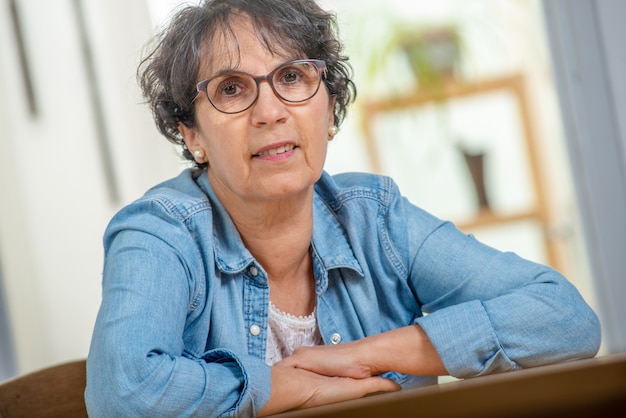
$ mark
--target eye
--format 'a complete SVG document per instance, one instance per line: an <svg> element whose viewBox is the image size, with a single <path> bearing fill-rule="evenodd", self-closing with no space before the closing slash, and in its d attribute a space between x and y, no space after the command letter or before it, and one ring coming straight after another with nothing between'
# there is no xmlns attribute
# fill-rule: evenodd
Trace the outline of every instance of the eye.
<svg viewBox="0 0 626 418"><path fill-rule="evenodd" d="M280 71L278 79L279 82L285 84L292 84L300 82L302 78L302 72L300 68L290 66L285 68Z"/></svg>
<svg viewBox="0 0 626 418"><path fill-rule="evenodd" d="M207 90L211 100L215 103L225 101L230 101L234 99L240 99L245 98L255 91L255 82L251 77L244 74L231 74L233 73L211 79L207 87Z"/></svg>
<svg viewBox="0 0 626 418"><path fill-rule="evenodd" d="M227 97L231 96L235 96L242 93L245 89L245 84L241 80L236 77L231 77L221 82L218 86L217 93L218 95Z"/></svg>

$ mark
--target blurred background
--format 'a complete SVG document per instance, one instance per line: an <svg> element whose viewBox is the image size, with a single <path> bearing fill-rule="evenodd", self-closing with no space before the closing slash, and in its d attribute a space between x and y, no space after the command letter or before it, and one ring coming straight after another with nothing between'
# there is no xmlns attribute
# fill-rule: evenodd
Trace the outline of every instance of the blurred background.
<svg viewBox="0 0 626 418"><path fill-rule="evenodd" d="M620 300L625 295L626 163L626 86L618 75L626 72L626 51L619 41L626 33L620 22L626 15L626 2L510 0L322 0L320 5L336 12L346 52L350 56L359 97L329 150L327 172L370 171L392 176L411 201L491 245L549 265L565 274L601 316L604 332L603 353L626 350L626 332L620 320L626 314ZM175 150L155 129L148 108L142 104L134 76L144 44L183 2L170 0L0 0L0 379L68 360L86 357L99 302L103 252L100 237L113 214L153 185L171 177L186 167Z"/></svg>

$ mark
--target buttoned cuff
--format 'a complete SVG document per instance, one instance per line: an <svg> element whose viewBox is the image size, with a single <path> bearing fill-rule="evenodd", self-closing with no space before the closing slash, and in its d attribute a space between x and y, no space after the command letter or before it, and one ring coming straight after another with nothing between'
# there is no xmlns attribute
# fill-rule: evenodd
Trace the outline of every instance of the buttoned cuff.
<svg viewBox="0 0 626 418"><path fill-rule="evenodd" d="M271 391L271 368L261 359L255 356L247 355L238 355L229 350L221 349L215 349L204 354L203 359L208 362L228 365L235 374L239 375L243 382L241 392L235 406L232 416L256 416L269 400Z"/></svg>
<svg viewBox="0 0 626 418"><path fill-rule="evenodd" d="M450 375L459 378L465 378L485 374L518 369L517 365L507 357L499 342L486 311L480 301L472 301L448 307L419 318L415 321L425 330Z"/></svg>

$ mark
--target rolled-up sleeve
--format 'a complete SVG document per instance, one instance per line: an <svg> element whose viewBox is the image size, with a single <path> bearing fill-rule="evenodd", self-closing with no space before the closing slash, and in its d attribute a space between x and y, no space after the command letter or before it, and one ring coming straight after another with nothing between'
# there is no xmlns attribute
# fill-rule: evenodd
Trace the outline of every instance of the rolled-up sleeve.
<svg viewBox="0 0 626 418"><path fill-rule="evenodd" d="M450 374L461 378L593 356L597 353L600 343L600 325L597 317L574 286L558 272L548 267L528 261L511 252L501 252L479 242L472 236L461 233L451 223L443 223L422 242L416 253L411 273L416 291L426 315L416 320L429 336Z"/></svg>
<svg viewBox="0 0 626 418"><path fill-rule="evenodd" d="M525 259L511 252L504 252L479 242L476 238L457 229L453 223L441 220L414 205L401 195L396 185L389 179L387 209L382 215L383 222L379 223L379 236L383 237L389 259L398 277L405 277L421 311L417 312L414 321L424 329L451 375L462 378L594 356L598 351L601 339L599 321L595 313L572 284L555 269Z"/></svg>

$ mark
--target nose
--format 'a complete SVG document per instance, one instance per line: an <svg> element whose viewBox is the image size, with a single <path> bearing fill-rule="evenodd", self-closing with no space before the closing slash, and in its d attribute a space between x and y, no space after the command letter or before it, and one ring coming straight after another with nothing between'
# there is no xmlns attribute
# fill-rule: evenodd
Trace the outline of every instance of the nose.
<svg viewBox="0 0 626 418"><path fill-rule="evenodd" d="M285 121L288 115L286 104L278 97L272 88L268 80L261 80L258 85L258 96L256 101L252 107L252 117L254 125L265 125Z"/></svg>

